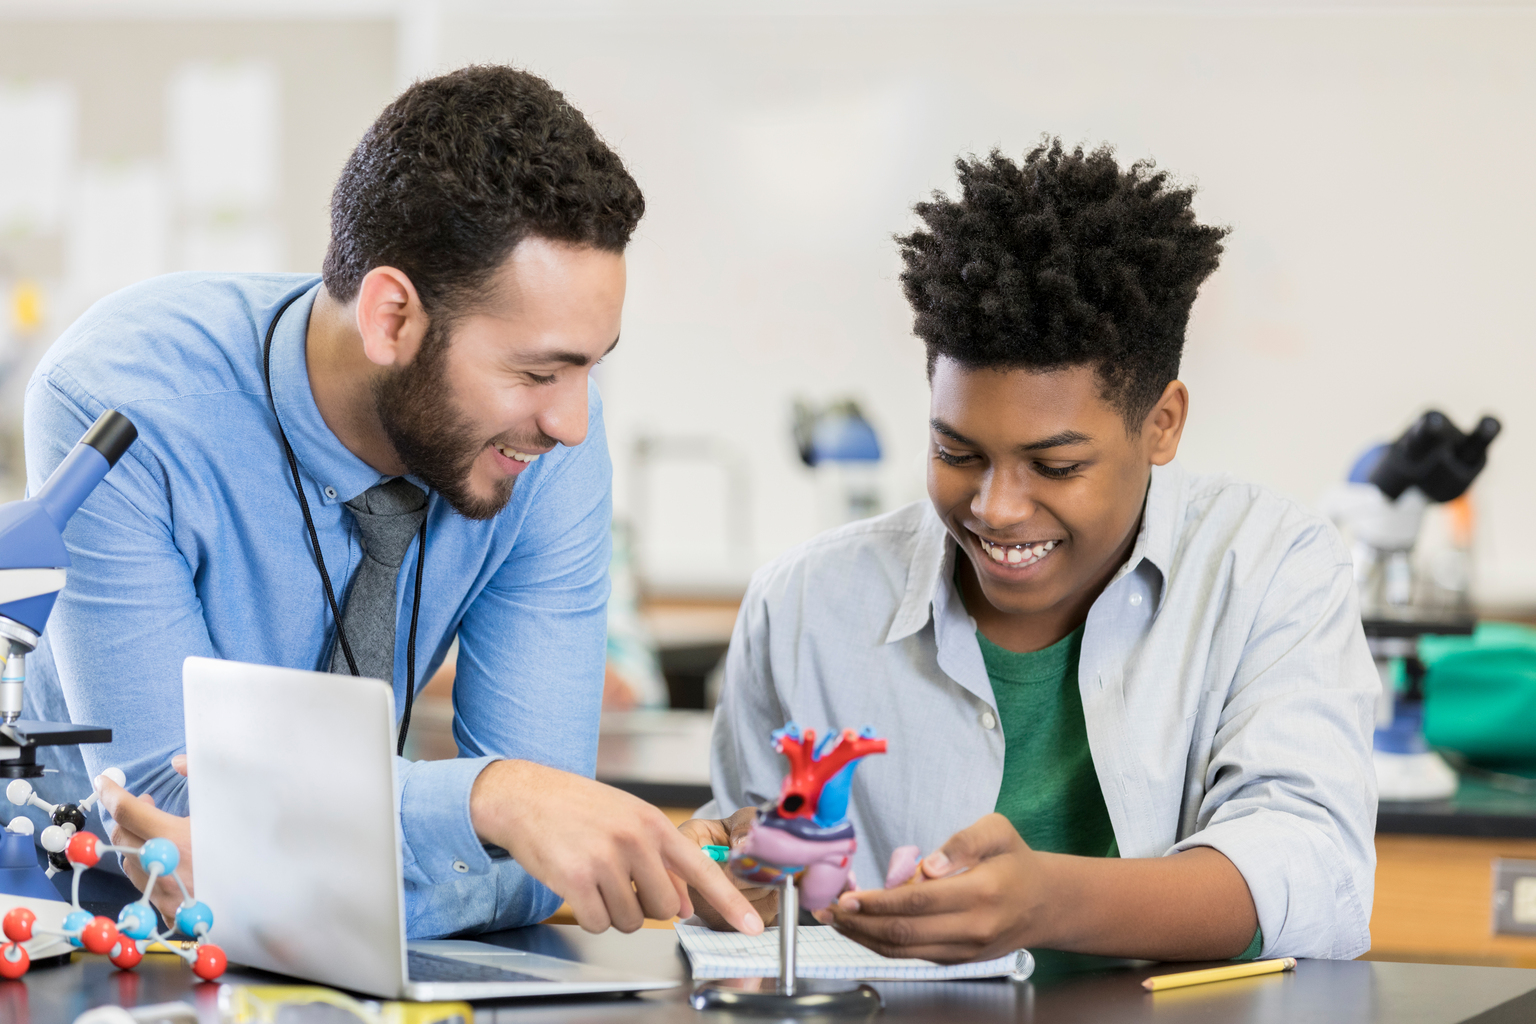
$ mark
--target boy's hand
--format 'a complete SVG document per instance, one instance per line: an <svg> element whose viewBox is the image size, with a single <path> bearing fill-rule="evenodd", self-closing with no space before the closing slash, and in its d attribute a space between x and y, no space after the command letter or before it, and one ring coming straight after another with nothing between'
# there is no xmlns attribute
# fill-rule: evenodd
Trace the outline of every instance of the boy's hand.
<svg viewBox="0 0 1536 1024"><path fill-rule="evenodd" d="M920 867L925 879L920 884L842 894L838 902L815 914L816 918L883 955L952 963L988 959L1038 943L1038 924L1043 915L1046 884L1038 865L1043 856L1027 846L1007 818L994 812L949 839L942 848L926 857Z"/></svg>
<svg viewBox="0 0 1536 1024"><path fill-rule="evenodd" d="M727 846L734 849L745 840L750 826L756 816L756 808L748 807L739 810L725 820L693 819L678 826L683 835L701 848L706 845ZM778 910L778 891L772 887L759 887L730 875L725 864L720 864L720 869L726 872L735 886L749 902L766 926L775 923ZM702 895L690 886L688 894L698 917L713 930L735 930Z"/></svg>
<svg viewBox="0 0 1536 1024"><path fill-rule="evenodd" d="M923 882L894 889L847 893L816 917L883 955L953 962L995 958L1018 948L1046 948L1117 957L1164 960L1210 960L1236 957L1254 938L1259 919L1247 883L1235 865L1217 849L1200 845L1168 856L1133 858L1072 856L1031 850L1004 816L993 813L955 835L922 862Z"/></svg>

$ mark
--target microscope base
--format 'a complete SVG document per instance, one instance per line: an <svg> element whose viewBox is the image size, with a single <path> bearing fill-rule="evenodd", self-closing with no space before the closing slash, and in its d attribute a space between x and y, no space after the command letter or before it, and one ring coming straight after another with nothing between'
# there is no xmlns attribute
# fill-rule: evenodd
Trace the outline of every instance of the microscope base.
<svg viewBox="0 0 1536 1024"><path fill-rule="evenodd" d="M108 728L76 724L19 720L0 727L0 779L35 778L44 775L44 766L36 761L37 748L47 746L71 745L112 742L112 731Z"/></svg>
<svg viewBox="0 0 1536 1024"><path fill-rule="evenodd" d="M1378 783L1379 800L1388 801L1425 801L1448 800L1456 794L1459 782L1456 772L1448 766L1438 753L1429 750L1415 753L1396 753L1375 749L1373 757Z"/></svg>
<svg viewBox="0 0 1536 1024"><path fill-rule="evenodd" d="M0 830L0 895L59 901L62 897L39 863L37 851L32 836Z"/></svg>

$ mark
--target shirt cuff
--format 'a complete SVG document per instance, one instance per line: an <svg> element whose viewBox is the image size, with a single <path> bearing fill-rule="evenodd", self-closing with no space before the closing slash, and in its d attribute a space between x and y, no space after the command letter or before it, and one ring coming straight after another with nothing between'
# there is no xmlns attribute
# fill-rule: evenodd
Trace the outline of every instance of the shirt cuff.
<svg viewBox="0 0 1536 1024"><path fill-rule="evenodd" d="M1262 957L1290 956L1326 959L1352 959L1369 949L1369 889L1363 900L1351 870L1368 871L1374 864L1353 863L1316 825L1282 812L1259 811L1214 824L1185 838L1167 852L1171 854L1199 846L1213 847L1227 857L1243 876L1254 903L1263 940Z"/></svg>
<svg viewBox="0 0 1536 1024"><path fill-rule="evenodd" d="M482 875L491 871L491 861L473 827L470 812L470 793L477 776L498 757L482 757L416 762L398 760L399 810L403 842L403 859L406 879L419 884L440 884L470 875Z"/></svg>

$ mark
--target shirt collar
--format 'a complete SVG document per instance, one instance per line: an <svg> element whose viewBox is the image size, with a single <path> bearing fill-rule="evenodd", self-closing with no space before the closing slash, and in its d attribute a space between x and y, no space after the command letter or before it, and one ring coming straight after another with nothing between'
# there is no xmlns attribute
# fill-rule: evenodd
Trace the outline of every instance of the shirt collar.
<svg viewBox="0 0 1536 1024"><path fill-rule="evenodd" d="M327 505L351 500L386 478L345 447L325 423L314 400L307 368L307 330L311 311L321 284L317 281L287 306L273 332L271 358L271 392L282 428L298 462L317 485L320 500ZM271 311L275 316L280 304Z"/></svg>
<svg viewBox="0 0 1536 1024"><path fill-rule="evenodd" d="M936 607L941 614L951 601L958 599L952 583L958 549L945 526L929 504L918 530L910 559L905 593L884 642L894 642L919 632L934 616ZM1130 556L1107 585L1106 590L1145 562L1158 572L1156 608L1161 606L1177 540L1185 474L1175 463L1152 467L1141 523Z"/></svg>
<svg viewBox="0 0 1536 1024"><path fill-rule="evenodd" d="M945 526L929 504L925 504L923 518L916 535L909 566L906 589L885 641L891 643L916 633L928 623L935 602L940 596L947 580L952 580L955 564L956 548Z"/></svg>
<svg viewBox="0 0 1536 1024"><path fill-rule="evenodd" d="M1154 610L1161 608L1177 542L1185 478L1184 471L1173 462L1163 466L1153 466L1138 534L1129 557L1106 586L1106 591L1125 576L1136 571L1144 562L1155 572L1157 578L1152 582L1156 591Z"/></svg>

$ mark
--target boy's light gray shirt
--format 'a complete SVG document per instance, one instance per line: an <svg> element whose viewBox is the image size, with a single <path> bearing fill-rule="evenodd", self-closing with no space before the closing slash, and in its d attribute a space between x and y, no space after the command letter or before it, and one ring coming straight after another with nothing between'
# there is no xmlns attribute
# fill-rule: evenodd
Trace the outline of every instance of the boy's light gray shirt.
<svg viewBox="0 0 1536 1024"><path fill-rule="evenodd" d="M1262 956L1353 958L1368 949L1375 860L1376 787L1371 752L1374 705L1380 683L1363 636L1348 554L1331 523L1292 501L1225 477L1196 476L1172 466L1155 468L1133 553L1088 612L1078 681L1092 755L1122 857L1154 857L1202 845L1218 849L1239 868L1253 895L1264 940ZM849 812L861 840L854 867L861 886L882 885L887 860L897 845L918 844L926 853L994 809L1003 775L1004 739L972 620L952 581L957 548L928 502L919 503L821 535L767 565L753 577L735 627L715 721L711 765L715 799L699 815L713 818L777 797L784 766L767 735L789 719L818 731L873 725L889 742L889 754L867 758L855 775Z"/></svg>

